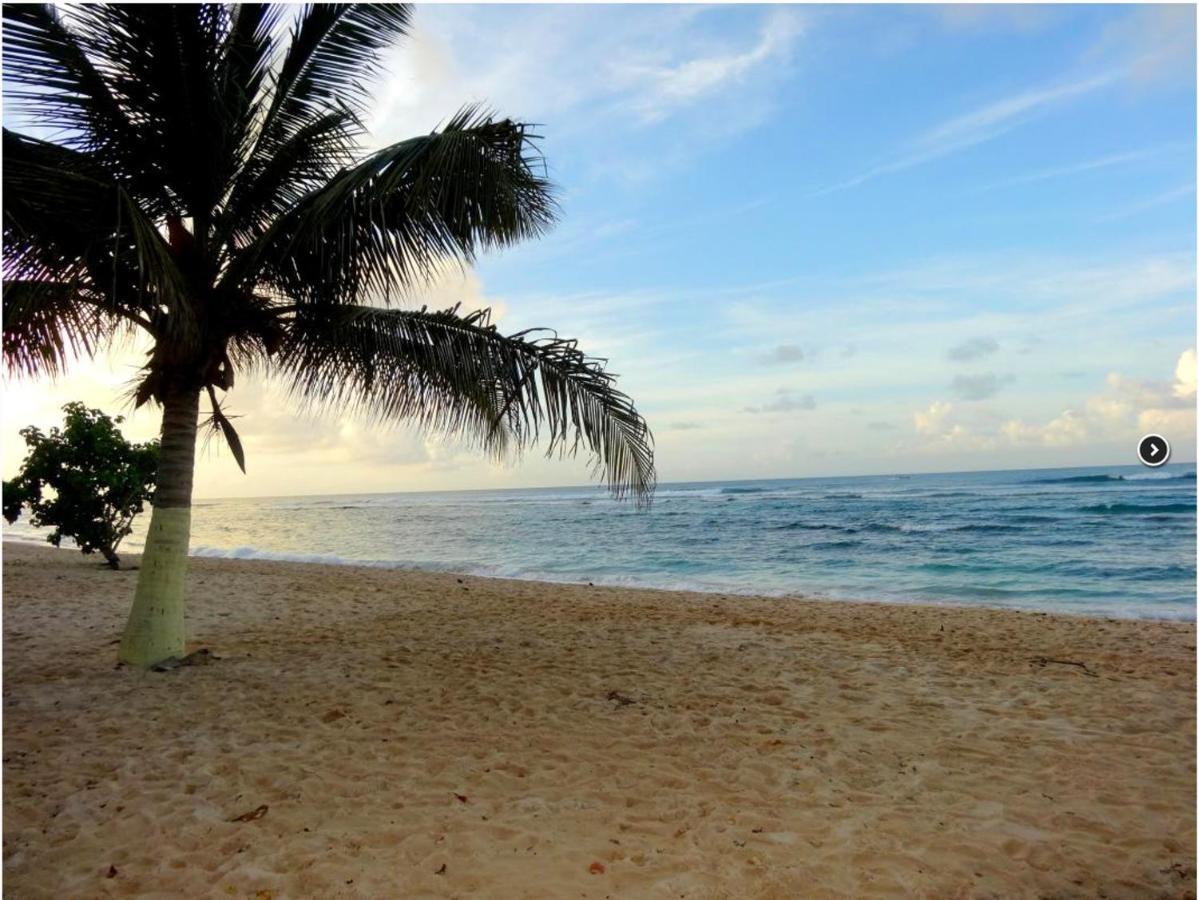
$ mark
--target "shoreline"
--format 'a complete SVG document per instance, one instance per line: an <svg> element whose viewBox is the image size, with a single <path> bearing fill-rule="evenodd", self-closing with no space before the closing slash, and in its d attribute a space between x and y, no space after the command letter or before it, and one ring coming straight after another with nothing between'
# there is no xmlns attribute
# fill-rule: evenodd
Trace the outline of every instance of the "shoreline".
<svg viewBox="0 0 1198 900"><path fill-rule="evenodd" d="M1198 604L1189 607L1189 616L1115 615L1057 609L1047 610L954 601L838 597L792 591L774 593L718 589L706 589L592 582L584 580L556 580L539 577L522 578L506 575L421 567L383 561L355 560L333 554L305 554L237 547L230 550L219 549L214 552L189 553L189 561L202 560L322 567L366 571L391 571L399 573L468 578L522 584L685 595L695 598L733 598L770 601L791 600L805 603L854 605L928 609L969 610L986 610L1037 616L1052 616L1108 622L1162 622L1193 625L1198 623ZM91 561L73 547L52 547L44 541L18 536L4 535L1 543L6 547L11 543L23 547L38 547L53 551L73 553L85 561ZM140 557L140 553L121 551L122 567L128 571L129 561ZM250 550L252 555L233 555L242 549Z"/></svg>
<svg viewBox="0 0 1198 900"><path fill-rule="evenodd" d="M190 648L209 647L217 661L158 674L113 667L136 572L104 570L82 554L4 543L4 877L9 890L29 898L68 896L426 897L863 898L891 896L1192 898L1194 891L1194 623L1089 618L991 609L771 599L553 584L401 570L192 558L188 578ZM265 806L258 819L234 821Z"/></svg>

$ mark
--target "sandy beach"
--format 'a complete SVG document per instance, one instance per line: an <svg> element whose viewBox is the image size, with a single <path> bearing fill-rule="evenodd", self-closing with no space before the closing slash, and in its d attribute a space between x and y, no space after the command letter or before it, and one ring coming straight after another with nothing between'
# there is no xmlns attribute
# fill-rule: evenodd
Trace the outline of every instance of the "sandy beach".
<svg viewBox="0 0 1198 900"><path fill-rule="evenodd" d="M115 644L128 611L135 572L106 572L78 553L4 544L4 887L16 898L207 897L795 898L799 897L1088 898L1193 897L1195 884L1195 630L1192 624L1104 620L972 609L787 601L496 580L377 569L199 559L191 561L188 598L192 647L209 647L219 660L159 674L115 667Z"/></svg>

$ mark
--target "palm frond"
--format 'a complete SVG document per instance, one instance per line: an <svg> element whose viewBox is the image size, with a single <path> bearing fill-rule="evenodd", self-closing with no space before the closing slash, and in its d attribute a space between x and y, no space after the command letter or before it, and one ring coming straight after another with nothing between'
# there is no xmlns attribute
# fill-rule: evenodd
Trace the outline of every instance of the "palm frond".
<svg viewBox="0 0 1198 900"><path fill-rule="evenodd" d="M461 436L495 452L510 443L519 451L546 435L548 455L574 455L583 447L590 453L597 476L601 474L616 497L631 492L642 502L650 500L655 484L651 433L630 399L616 388L615 376L605 371L603 361L586 356L573 341L531 332L505 337L489 324L489 310L460 314L456 308L437 312L344 306L297 308L291 323L290 334L275 363L301 399L364 412L391 421L411 421L426 429Z"/></svg>
<svg viewBox="0 0 1198 900"><path fill-rule="evenodd" d="M347 108L360 119L369 108L371 82L379 73L380 54L409 32L412 10L407 4L367 3L314 3L306 6L293 29L287 52L280 66L264 128L263 139L269 151L274 143L281 142L313 118L318 118L338 107Z"/></svg>
<svg viewBox="0 0 1198 900"><path fill-rule="evenodd" d="M3 358L8 374L15 376L61 376L76 358L93 356L121 332L133 328L137 318L126 311L114 309L100 298L90 297L65 284L40 281L5 280L3 284Z"/></svg>
<svg viewBox="0 0 1198 900"><path fill-rule="evenodd" d="M356 141L352 128L352 115L344 109L336 109L305 124L268 156L260 155L251 160L241 172L217 220L217 241L226 247L244 246L261 234L274 219L295 207L305 196L327 183L338 171L351 164Z"/></svg>
<svg viewBox="0 0 1198 900"><path fill-rule="evenodd" d="M229 12L230 18L227 33L221 43L219 78L228 107L227 113L230 118L240 121L247 129L255 123L252 106L262 95L277 49L275 34L286 5L251 3L237 3Z"/></svg>
<svg viewBox="0 0 1198 900"><path fill-rule="evenodd" d="M52 4L4 3L3 8L3 57L6 100L40 127L56 133L70 147L86 151L112 176L119 174L130 193L137 197L142 206L155 215L171 204L145 153L144 123L135 120L110 81L110 75L87 51L85 38L67 26Z"/></svg>
<svg viewBox="0 0 1198 900"><path fill-rule="evenodd" d="M410 8L402 4L311 4L304 8L292 30L289 44L268 91L253 146L235 180L224 216L223 236L245 243L271 217L293 207L304 195L328 182L338 171L351 164L364 128L362 120L368 110L370 82L379 74L380 53L408 32L411 17Z"/></svg>
<svg viewBox="0 0 1198 900"><path fill-rule="evenodd" d="M225 414L212 386L208 386L207 392L211 408L211 416L203 425L211 429L211 435L219 434L224 438L243 474L247 473L244 450L239 436L232 424L229 417Z"/></svg>
<svg viewBox="0 0 1198 900"><path fill-rule="evenodd" d="M3 192L4 278L13 280L59 283L77 292L104 298L108 306L142 312L157 334L185 342L194 338L198 330L184 278L166 241L123 186L111 182L88 154L3 130Z"/></svg>
<svg viewBox="0 0 1198 900"><path fill-rule="evenodd" d="M386 147L302 199L234 258L225 275L226 284L259 279L301 302L344 303L372 295L384 300L435 274L447 260L472 261L480 250L507 246L543 233L555 219L556 205L532 136L525 125L506 119L498 120L473 107L458 114L441 131Z"/></svg>
<svg viewBox="0 0 1198 900"><path fill-rule="evenodd" d="M6 95L56 134L56 143L3 131L4 359L10 372L60 372L74 355L93 353L108 337L138 325L157 339L133 395L139 403L177 389L210 391L213 430L223 435L244 468L240 442L215 393L233 387L235 370L259 364L291 377L295 392L312 403L331 402L463 437L495 454L526 448L543 435L550 455L587 452L613 492L647 501L655 485L651 433L602 361L585 356L572 342L539 331L501 336L483 312L378 309L416 290L449 262L470 263L479 253L541 235L556 218L557 206L530 127L468 106L437 131L358 157L370 90L388 48L409 31L412 11L404 4L314 4L301 9L289 36L283 33L281 6L200 3L162 4L5 5L4 59Z"/></svg>
<svg viewBox="0 0 1198 900"><path fill-rule="evenodd" d="M244 133L243 99L229 92L237 87L224 78L227 61L226 38L232 28L231 7L221 4L199 3L191 4L84 4L70 10L68 21L76 27L79 43L102 71L127 116L139 123L140 148L137 162L150 165L173 199L173 214L196 218L196 235L204 235L209 214L224 193L236 167Z"/></svg>

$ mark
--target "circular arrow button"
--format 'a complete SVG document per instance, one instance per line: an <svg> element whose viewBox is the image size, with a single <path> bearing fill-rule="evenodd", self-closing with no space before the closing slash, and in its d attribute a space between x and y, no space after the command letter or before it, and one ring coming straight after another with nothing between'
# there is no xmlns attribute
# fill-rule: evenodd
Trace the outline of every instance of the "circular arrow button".
<svg viewBox="0 0 1198 900"><path fill-rule="evenodd" d="M1137 450L1138 458L1143 465L1150 467L1159 467L1167 461L1170 455L1170 447L1167 441L1162 436L1155 434L1148 434L1141 438Z"/></svg>

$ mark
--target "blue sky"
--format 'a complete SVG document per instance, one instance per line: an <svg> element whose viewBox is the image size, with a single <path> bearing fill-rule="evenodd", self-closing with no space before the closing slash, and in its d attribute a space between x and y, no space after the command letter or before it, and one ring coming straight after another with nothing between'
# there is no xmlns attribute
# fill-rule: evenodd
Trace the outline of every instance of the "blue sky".
<svg viewBox="0 0 1198 900"><path fill-rule="evenodd" d="M380 145L434 127L465 102L483 101L512 118L538 123L550 173L560 188L564 218L552 234L429 287L427 300L495 306L502 330L551 325L609 361L654 428L664 481L1128 463L1140 433L1162 430L1180 458L1194 459L1195 229L1194 7L421 6L413 39L395 53L372 120L373 140ZM249 452L250 476L242 479L225 453L202 457L197 492L208 496L560 484L585 480L585 465L526 458L521 465L495 466L436 439L333 417L295 419L283 409L277 386L261 385L231 395ZM17 387L4 424L6 474L13 467L15 429L81 393L112 410L129 365L113 358L93 364L76 383ZM133 428L154 432L153 418L139 413Z"/></svg>

